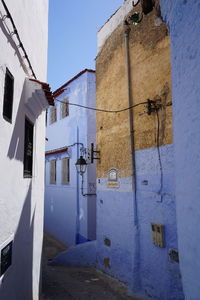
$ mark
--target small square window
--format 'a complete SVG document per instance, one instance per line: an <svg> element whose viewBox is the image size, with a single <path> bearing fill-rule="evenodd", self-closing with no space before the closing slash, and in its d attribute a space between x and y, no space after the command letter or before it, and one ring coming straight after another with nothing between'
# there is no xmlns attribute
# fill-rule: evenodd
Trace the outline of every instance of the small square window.
<svg viewBox="0 0 200 300"><path fill-rule="evenodd" d="M12 118L13 102L14 84L14 78L13 76L7 68L6 70L5 81L4 90L4 94L3 111L3 116L5 120L11 123L12 123Z"/></svg>
<svg viewBox="0 0 200 300"><path fill-rule="evenodd" d="M63 158L62 161L62 184L69 184L70 180L70 162L69 158Z"/></svg>
<svg viewBox="0 0 200 300"><path fill-rule="evenodd" d="M50 184L56 184L56 159L54 159L50 161Z"/></svg>
<svg viewBox="0 0 200 300"><path fill-rule="evenodd" d="M25 129L24 146L24 177L32 177L32 173L33 157L33 129L34 127L32 123L26 118L25 121Z"/></svg>

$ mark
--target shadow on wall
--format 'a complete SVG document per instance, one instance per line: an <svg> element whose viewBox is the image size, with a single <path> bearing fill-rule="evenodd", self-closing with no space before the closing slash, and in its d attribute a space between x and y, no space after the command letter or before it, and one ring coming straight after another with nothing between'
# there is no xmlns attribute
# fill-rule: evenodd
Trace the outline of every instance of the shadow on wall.
<svg viewBox="0 0 200 300"><path fill-rule="evenodd" d="M20 48L16 44L13 39L11 34L10 34L6 28L6 27L2 19L2 18L0 18L0 22L0 27L3 33L7 39L7 41L14 50L17 57L21 66L26 74L28 74L27 68L26 67L23 61L23 58L19 50ZM2 14L0 14L0 17L3 17L2 16Z"/></svg>
<svg viewBox="0 0 200 300"><path fill-rule="evenodd" d="M31 218L31 183L28 190L28 191L21 214L17 230L14 237L13 244L13 249L12 264L5 273L2 279L0 287L0 300L32 300L33 298L32 294L33 294L32 282L33 280L32 276L33 262L33 245L34 231L34 227L35 209Z"/></svg>
<svg viewBox="0 0 200 300"><path fill-rule="evenodd" d="M37 92L35 89L31 91L31 88L29 84L29 80L25 79L18 108L16 119L15 121L11 139L7 155L10 159L15 159L23 162L24 156L24 144L25 124L25 120L26 116L34 125L36 120L41 113L41 108L38 108L36 103L35 98L38 97Z"/></svg>
<svg viewBox="0 0 200 300"><path fill-rule="evenodd" d="M16 160L23 161L24 155L24 129L25 123L24 104L25 94L26 84L26 80L24 83L20 101L18 108L16 120L15 122L13 131L9 147L7 156L11 159L15 158Z"/></svg>

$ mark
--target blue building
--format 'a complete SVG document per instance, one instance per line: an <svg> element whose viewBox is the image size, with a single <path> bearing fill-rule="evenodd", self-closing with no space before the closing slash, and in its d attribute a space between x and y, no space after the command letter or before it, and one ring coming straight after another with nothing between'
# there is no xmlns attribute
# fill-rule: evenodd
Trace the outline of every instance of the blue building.
<svg viewBox="0 0 200 300"><path fill-rule="evenodd" d="M91 70L85 69L54 92L55 100L55 106L49 109L47 114L46 147L46 175L45 198L45 230L49 233L68 246L70 246L90 240L94 240L96 237L96 171L95 163L91 165L88 157L88 153L91 143L95 143L96 138L95 113L85 109L81 109L73 104L95 107L95 71ZM75 163L81 154L87 161L88 165L86 173L82 176L77 173Z"/></svg>

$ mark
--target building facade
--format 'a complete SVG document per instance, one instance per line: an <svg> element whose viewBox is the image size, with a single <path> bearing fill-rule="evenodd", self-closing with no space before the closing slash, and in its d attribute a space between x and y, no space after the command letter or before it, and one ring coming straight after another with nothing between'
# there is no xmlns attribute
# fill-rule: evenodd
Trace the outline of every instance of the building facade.
<svg viewBox="0 0 200 300"><path fill-rule="evenodd" d="M96 118L95 111L88 110L79 106L84 106L95 107L95 71L91 70L85 69L53 93L56 97L55 102L55 107L50 108L47 115L46 168L45 208L45 230L52 235L65 244L70 246L96 239L96 170L95 163L91 164L90 153L91 143L95 144L96 138ZM75 164L81 154L87 160L88 165L86 172L81 176L77 173Z"/></svg>
<svg viewBox="0 0 200 300"><path fill-rule="evenodd" d="M98 268L127 284L131 293L162 300L184 299L179 264L179 250L177 237L174 148L172 130L172 101L170 39L168 27L163 23L160 12L159 1L154 1L154 6L151 1L131 1L127 0L98 32L98 55L96 60L97 92L97 107L112 111L119 111L114 113L103 113L97 112L97 147L101 154L101 160L97 165L97 264Z"/></svg>
<svg viewBox="0 0 200 300"><path fill-rule="evenodd" d="M5 300L32 299L39 300L40 282L40 270L42 246L43 228L44 171L45 129L45 111L49 103L53 104L53 100L49 86L43 82L46 78L47 56L48 0L38 0L25 2L21 0L16 2L9 0L5 1L0 0L0 42L1 46L0 65L0 146L0 170L1 174L0 193L0 209L1 213L0 224L0 299Z"/></svg>

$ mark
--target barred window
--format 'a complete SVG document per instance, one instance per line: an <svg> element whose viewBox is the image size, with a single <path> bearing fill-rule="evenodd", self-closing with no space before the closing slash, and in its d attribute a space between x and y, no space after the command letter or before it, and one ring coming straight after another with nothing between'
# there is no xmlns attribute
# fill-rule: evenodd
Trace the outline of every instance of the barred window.
<svg viewBox="0 0 200 300"><path fill-rule="evenodd" d="M61 104L61 118L64 118L68 116L69 114L69 103L68 99L64 99L62 103Z"/></svg>
<svg viewBox="0 0 200 300"><path fill-rule="evenodd" d="M52 106L54 107L51 107L50 114L50 124L52 124L56 122L57 120L57 110L56 106Z"/></svg>
<svg viewBox="0 0 200 300"><path fill-rule="evenodd" d="M12 118L13 102L14 83L14 78L8 69L6 69L5 81L4 90L4 94L3 111L3 116L5 120L11 123L12 122Z"/></svg>
<svg viewBox="0 0 200 300"><path fill-rule="evenodd" d="M50 184L56 184L56 159L54 159L50 161Z"/></svg>
<svg viewBox="0 0 200 300"><path fill-rule="evenodd" d="M4 247L1 251L1 259L0 276L2 276L3 275L12 263L12 249L13 243L12 241Z"/></svg>
<svg viewBox="0 0 200 300"><path fill-rule="evenodd" d="M69 184L70 180L70 162L69 158L63 158L62 161L62 184Z"/></svg>
<svg viewBox="0 0 200 300"><path fill-rule="evenodd" d="M25 121L25 129L24 146L24 177L32 177L32 173L33 157L33 129L34 127L32 123L26 118Z"/></svg>

